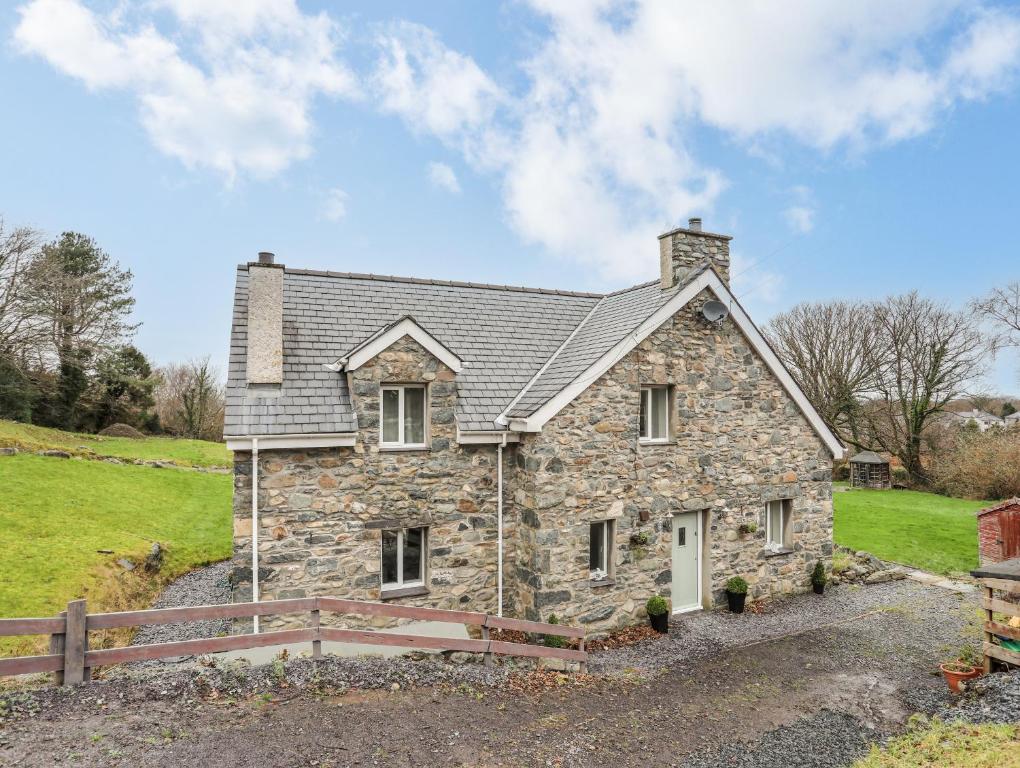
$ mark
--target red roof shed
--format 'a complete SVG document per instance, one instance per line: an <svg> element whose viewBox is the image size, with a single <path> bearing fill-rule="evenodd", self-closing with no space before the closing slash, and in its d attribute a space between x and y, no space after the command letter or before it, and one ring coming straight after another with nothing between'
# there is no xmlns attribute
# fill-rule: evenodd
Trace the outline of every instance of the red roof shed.
<svg viewBox="0 0 1020 768"><path fill-rule="evenodd" d="M979 558L981 564L996 563L1020 557L1020 498L1013 498L978 512Z"/></svg>

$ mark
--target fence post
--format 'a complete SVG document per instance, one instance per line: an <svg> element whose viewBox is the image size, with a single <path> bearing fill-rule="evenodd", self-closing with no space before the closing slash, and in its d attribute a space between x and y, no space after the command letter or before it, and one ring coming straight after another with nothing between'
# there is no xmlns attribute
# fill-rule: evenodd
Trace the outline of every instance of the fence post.
<svg viewBox="0 0 1020 768"><path fill-rule="evenodd" d="M484 666L489 667L493 666L493 656L492 651L488 650L483 654ZM483 624L481 628L482 632L482 638L487 644L490 640L490 632L489 627Z"/></svg>
<svg viewBox="0 0 1020 768"><path fill-rule="evenodd" d="M67 604L64 646L64 663L63 680L64 684L76 684L90 680L90 671L85 665L85 656L88 646L86 623L87 615L86 600L75 600Z"/></svg>
<svg viewBox="0 0 1020 768"><path fill-rule="evenodd" d="M992 657L983 651L983 669L985 674L990 674L992 670ZM989 600L993 600L995 592L993 588L983 584L985 597ZM986 630L984 633L984 640L985 644L991 644L993 641L993 634ZM988 623L994 621L994 612L987 609L985 618Z"/></svg>
<svg viewBox="0 0 1020 768"><path fill-rule="evenodd" d="M582 675L587 673L587 662L582 660L579 664L579 671ZM585 652L585 638L583 634L579 639L579 645L578 650L583 653Z"/></svg>
<svg viewBox="0 0 1020 768"><path fill-rule="evenodd" d="M312 655L314 660L318 660L322 659L321 642L319 638L320 622L319 598L316 596L313 610L311 612L311 626L315 632L315 638L312 642Z"/></svg>
<svg viewBox="0 0 1020 768"><path fill-rule="evenodd" d="M63 657L65 653L66 611L62 611L59 615L64 620L65 632L55 633L51 634L49 646L49 654ZM64 676L63 669L53 672L54 676L54 684L60 686L64 684Z"/></svg>

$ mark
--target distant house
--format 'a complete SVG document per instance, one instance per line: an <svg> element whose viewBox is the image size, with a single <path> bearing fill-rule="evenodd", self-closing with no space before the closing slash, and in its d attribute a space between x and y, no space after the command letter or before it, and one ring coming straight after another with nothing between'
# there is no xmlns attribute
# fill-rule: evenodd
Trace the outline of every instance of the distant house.
<svg viewBox="0 0 1020 768"><path fill-rule="evenodd" d="M1013 498L978 512L979 544L979 557L981 565L1001 562L1015 558L1020 558L1020 498Z"/></svg>
<svg viewBox="0 0 1020 768"><path fill-rule="evenodd" d="M850 468L850 481L852 487L856 487L876 489L887 489L891 488L890 462L872 451L862 451L849 460Z"/></svg>
<svg viewBox="0 0 1020 768"><path fill-rule="evenodd" d="M1013 428L1020 427L1020 411L1007 415L1003 420L1006 428Z"/></svg>
<svg viewBox="0 0 1020 768"><path fill-rule="evenodd" d="M988 412L976 409L966 411L956 412L946 411L945 416L949 419L949 423L958 426L966 426L973 423L980 432L984 432L993 427L997 427L1001 428L1006 426L1006 421L1002 418Z"/></svg>

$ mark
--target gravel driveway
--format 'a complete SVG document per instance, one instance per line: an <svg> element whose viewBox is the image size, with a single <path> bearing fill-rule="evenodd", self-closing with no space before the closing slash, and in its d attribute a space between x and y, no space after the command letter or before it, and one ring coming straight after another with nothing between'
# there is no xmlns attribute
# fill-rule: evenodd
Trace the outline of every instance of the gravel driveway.
<svg viewBox="0 0 1020 768"><path fill-rule="evenodd" d="M776 603L763 615L714 612L686 617L673 624L671 636L595 655L590 678L518 674L505 666L491 672L476 664L458 665L433 661L333 659L319 667L300 659L265 668L139 670L138 679L116 678L74 690L52 688L0 700L10 714L0 722L0 764L31 766L68 762L75 765L172 766L179 765L277 767L366 765L393 766L719 766L846 766L871 744L897 731L919 700L932 708L949 704L942 680L933 674L936 662L975 638L976 599L904 581L869 587L839 587L822 598L806 595Z"/></svg>

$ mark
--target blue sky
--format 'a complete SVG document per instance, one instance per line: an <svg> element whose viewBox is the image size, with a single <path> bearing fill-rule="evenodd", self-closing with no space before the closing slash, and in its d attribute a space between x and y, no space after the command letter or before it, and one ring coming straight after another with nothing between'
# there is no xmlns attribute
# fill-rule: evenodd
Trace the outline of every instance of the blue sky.
<svg viewBox="0 0 1020 768"><path fill-rule="evenodd" d="M135 275L139 345L159 363L211 355L221 366L226 355L234 266L267 249L292 266L591 290L616 289L657 276L657 233L699 214L708 229L734 234L736 291L758 322L803 300L874 297L914 289L956 305L1020 276L1017 179L1020 175L1020 7L1005 4L904 0L845 3L792 0L777 14L774 3L681 3L656 0L336 3L206 0L153 0L141 3L32 0L0 8L0 93L6 117L0 123L0 211L8 223L89 233ZM1020 359L1004 354L989 377L987 388L1020 394Z"/></svg>

